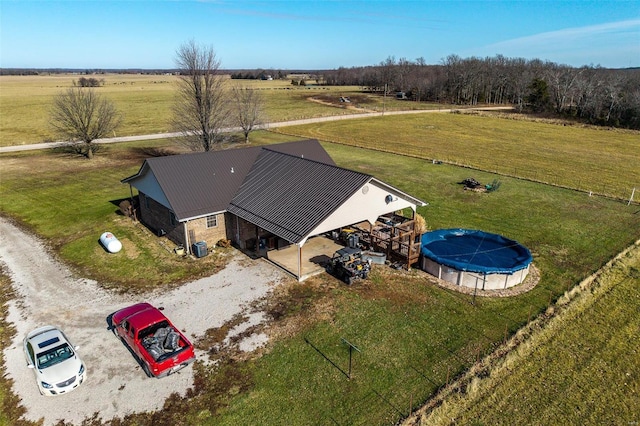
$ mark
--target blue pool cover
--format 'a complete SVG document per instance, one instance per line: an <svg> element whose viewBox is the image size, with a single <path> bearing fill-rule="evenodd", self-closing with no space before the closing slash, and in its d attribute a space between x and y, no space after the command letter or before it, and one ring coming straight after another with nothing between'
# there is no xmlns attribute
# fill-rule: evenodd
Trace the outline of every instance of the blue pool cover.
<svg viewBox="0 0 640 426"><path fill-rule="evenodd" d="M443 229L422 234L422 254L440 264L463 271L491 274L511 274L527 267L533 260L529 250L517 242L499 235L476 230L460 229Z"/></svg>

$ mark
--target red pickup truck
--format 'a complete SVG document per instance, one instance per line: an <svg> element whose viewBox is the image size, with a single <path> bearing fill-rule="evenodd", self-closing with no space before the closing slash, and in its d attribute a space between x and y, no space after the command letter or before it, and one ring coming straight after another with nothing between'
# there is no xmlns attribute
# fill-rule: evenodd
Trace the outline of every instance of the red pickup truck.
<svg viewBox="0 0 640 426"><path fill-rule="evenodd" d="M141 365L148 376L160 378L175 372L194 362L195 354L192 345L188 340L169 320L160 310L147 303L141 303L116 311L111 317L111 325L115 333L130 349Z"/></svg>

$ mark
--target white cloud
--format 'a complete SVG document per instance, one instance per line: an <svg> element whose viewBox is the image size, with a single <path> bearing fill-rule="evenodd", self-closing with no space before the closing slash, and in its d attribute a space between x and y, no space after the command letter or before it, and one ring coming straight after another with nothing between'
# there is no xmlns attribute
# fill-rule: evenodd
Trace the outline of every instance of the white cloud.
<svg viewBox="0 0 640 426"><path fill-rule="evenodd" d="M604 66L620 67L640 65L640 19L634 19L582 27L570 28L537 34L496 43L486 46L482 49L490 54L502 54L510 56L545 59L575 65L595 64L600 63ZM619 52L620 56L616 58L612 57L613 52Z"/></svg>

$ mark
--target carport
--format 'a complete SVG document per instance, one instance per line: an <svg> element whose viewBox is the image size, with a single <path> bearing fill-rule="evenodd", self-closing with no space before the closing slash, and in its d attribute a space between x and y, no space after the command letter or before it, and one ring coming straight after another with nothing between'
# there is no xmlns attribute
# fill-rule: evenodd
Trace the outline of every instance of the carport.
<svg viewBox="0 0 640 426"><path fill-rule="evenodd" d="M263 241L271 241L264 248L267 252L266 257L292 274L300 281L322 270L320 263L340 247L327 238L319 237L335 230L365 221L372 225L376 223L378 217L411 208L414 217L417 206L425 206L425 203L371 176L332 165L274 151L264 150L229 205L228 212L236 217L236 243L249 249L244 241L254 241L258 250Z"/></svg>
<svg viewBox="0 0 640 426"><path fill-rule="evenodd" d="M292 244L280 249L269 250L266 255L268 260L290 273L294 274L300 281L323 272L325 270L323 265L330 259L334 252L343 247L330 238L323 236L317 236L307 240L306 244L302 247ZM298 271L299 267L299 272L295 273L292 271Z"/></svg>

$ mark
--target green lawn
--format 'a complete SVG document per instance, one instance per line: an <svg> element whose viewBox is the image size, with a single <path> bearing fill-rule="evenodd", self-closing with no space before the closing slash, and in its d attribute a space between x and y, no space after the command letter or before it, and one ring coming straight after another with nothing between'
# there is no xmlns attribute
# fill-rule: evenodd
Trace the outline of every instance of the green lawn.
<svg viewBox="0 0 640 426"><path fill-rule="evenodd" d="M464 191L455 183L467 175L464 169L366 151L359 152L342 146L327 145L329 152L343 166L356 156L360 163L356 169L365 170L429 202L429 206L420 210L432 228L459 226L498 232L518 240L533 250L537 267L542 271L542 282L530 293L506 299L481 299L471 306L469 297L451 293L429 285L423 275L374 276L365 289L338 288L329 295L337 306L331 317L276 345L272 351L257 362L252 391L235 399L223 415L211 419L210 424L236 424L249 416L265 424L390 424L409 413L409 407L425 400L446 381L470 367L476 358L494 350L507 334L515 331L583 277L596 270L612 256L639 237L640 222L635 207L529 182L506 179L498 192L491 194L477 194ZM355 354L354 377L349 381L341 371L348 369L348 351L341 338L356 344L363 352ZM479 174L478 178L488 178L492 175Z"/></svg>
<svg viewBox="0 0 640 426"><path fill-rule="evenodd" d="M119 180L137 172L145 155L158 151L160 146L169 141L158 141L153 148L142 149L140 144L122 144L116 148L104 147L94 160L87 161L61 150L36 153L22 153L1 156L2 176L0 180L0 212L14 218L37 234L45 238L80 274L100 280L104 286L113 287L121 291L140 291L152 288L171 286L203 274L208 274L222 264L218 255L209 256L201 262L178 258L170 251L176 246L165 239L157 239L149 230L125 217L119 211L119 202L130 196L128 185L121 184ZM125 256L112 257L96 243L100 235L107 230L117 235L123 244Z"/></svg>
<svg viewBox="0 0 640 426"><path fill-rule="evenodd" d="M275 296L266 312L273 312L273 338L268 349L255 358L218 354L217 366L198 366L194 388L187 399L172 398L160 412L127 416L123 424L150 424L183 422L218 425L246 423L248 419L257 424L343 424L358 425L393 424L484 355L490 353L505 339L565 292L640 237L640 216L637 203L630 206L623 202L529 181L502 176L500 190L485 194L464 191L458 182L471 175L482 182L491 182L496 174L340 144L322 143L338 165L371 174L430 204L419 211L431 229L446 227L474 228L502 234L529 247L542 276L539 285L524 295L499 299L473 298L438 288L420 271L402 272L383 267L375 269L371 279L348 288L325 274L292 286L283 295ZM128 187L118 181L136 171L147 154L171 148L169 140L108 146L91 161L52 151L1 155L0 213L17 219L48 240L74 268L112 288L139 291L165 286L210 271L211 266L200 261L182 262L159 244L159 239L117 214L117 201L128 196ZM107 228L123 238L123 256L113 257L100 252L97 237ZM499 147L506 153L494 160L516 157L515 146L502 137L502 121L484 117L495 130L495 153ZM473 125L478 116L432 115L440 120L452 119L451 129ZM383 118L385 126L395 125L399 134L410 133L412 128L404 118ZM348 349L341 339L352 342L362 351L353 354L353 377L347 381ZM256 143L270 143L291 138L261 131L251 138ZM570 180L574 170L558 165L558 179ZM356 120L353 128L343 128L345 134L354 135L368 127ZM627 169L618 167L619 181L627 176ZM570 147L584 142L578 138L565 142ZM539 123L524 123L532 127L530 133L536 133ZM456 136L447 143L455 153Z"/></svg>
<svg viewBox="0 0 640 426"><path fill-rule="evenodd" d="M628 200L634 187L640 192L640 132L557 125L520 120L466 114L434 113L378 117L344 121L327 122L282 128L275 130L286 134L418 157L497 173L621 198Z"/></svg>

